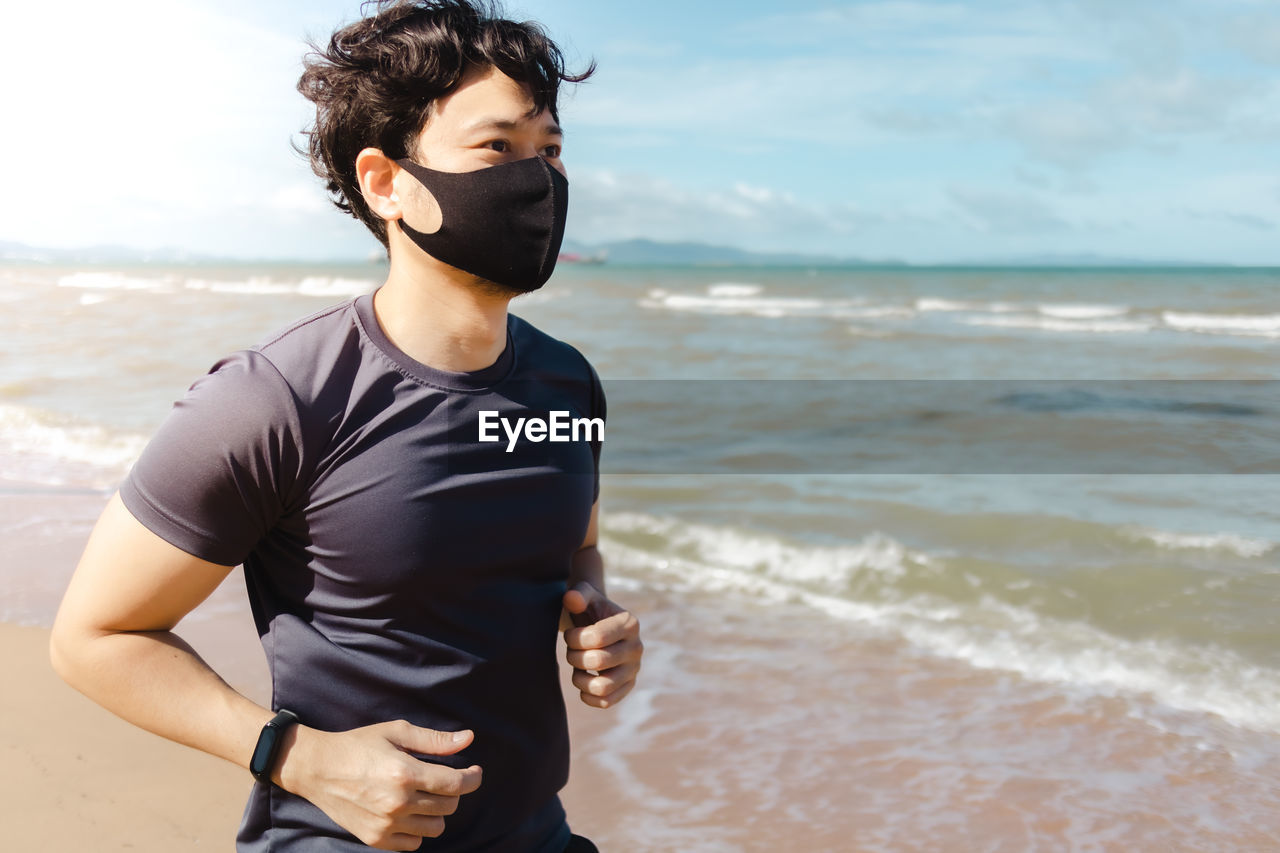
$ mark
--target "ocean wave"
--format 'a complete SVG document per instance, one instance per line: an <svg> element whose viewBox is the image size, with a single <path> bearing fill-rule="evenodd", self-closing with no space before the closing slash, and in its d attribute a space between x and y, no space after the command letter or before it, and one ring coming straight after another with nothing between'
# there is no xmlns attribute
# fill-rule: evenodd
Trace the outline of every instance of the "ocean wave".
<svg viewBox="0 0 1280 853"><path fill-rule="evenodd" d="M1277 547L1277 543L1266 540L1246 537L1231 533L1191 534L1167 531L1137 526L1121 528L1122 534L1135 541L1148 541L1162 548L1173 550L1195 550L1222 551L1246 558L1260 557Z"/></svg>
<svg viewBox="0 0 1280 853"><path fill-rule="evenodd" d="M114 290L160 292L172 292L176 290L180 280L173 276L149 277L140 277L127 275L121 272L97 271L83 271L60 276L57 281L57 287L97 290Z"/></svg>
<svg viewBox="0 0 1280 853"><path fill-rule="evenodd" d="M244 295L278 295L297 292L297 286L283 283L273 282L271 278L266 276L252 276L244 280L221 280L187 279L184 283L184 287L189 290L201 290L216 293L224 293Z"/></svg>
<svg viewBox="0 0 1280 853"><path fill-rule="evenodd" d="M118 482L145 447L147 437L139 434L113 431L96 424L79 422L65 416L29 407L14 405L0 405L0 455L3 459L6 478L51 485L71 484L104 487Z"/></svg>
<svg viewBox="0 0 1280 853"><path fill-rule="evenodd" d="M206 290L210 292L268 296L293 294L321 298L336 298L356 296L370 291L376 287L376 282L366 279L324 276L307 276L297 281L273 279L269 276L251 276L244 280L214 280L190 279L185 282L185 288L196 290Z"/></svg>
<svg viewBox="0 0 1280 853"><path fill-rule="evenodd" d="M976 311L999 313L1024 310L1023 306L1008 302L971 302L929 297L916 298L914 305L917 310L922 312L937 311L943 312Z"/></svg>
<svg viewBox="0 0 1280 853"><path fill-rule="evenodd" d="M1029 679L1094 694L1156 700L1162 707L1217 715L1238 726L1280 732L1280 674L1251 663L1230 649L1158 639L1132 639L1117 636L1085 622L1053 617L981 592L982 579L966 574L965 579L977 593L969 599L947 599L918 583L921 574L951 571L950 559L909 548L881 533L872 533L853 546L817 546L789 543L778 538L634 513L605 514L602 547L624 573L659 588L745 595L766 603L797 603L879 635L895 637L932 656L961 661L980 669L1011 671ZM1025 579L1006 581L1006 586L1029 586Z"/></svg>
<svg viewBox="0 0 1280 853"><path fill-rule="evenodd" d="M638 303L645 308L702 314L754 316L764 318L814 317L834 319L908 317L914 314L914 310L906 306L884 305L867 305L864 299L832 299L816 297L786 297L762 295L760 286L734 283L719 283L708 287L706 294L672 293L662 289L653 289Z"/></svg>
<svg viewBox="0 0 1280 853"><path fill-rule="evenodd" d="M337 298L361 295L374 289L377 284L374 280L336 276L304 276L299 279L279 278L268 275L251 275L242 279L215 279L167 274L155 276L138 276L116 271L83 271L62 276L57 279L57 286L94 291L125 291L159 293L173 293L183 290L242 295L278 296L291 294L322 298ZM93 304L85 301L82 297L82 304Z"/></svg>
<svg viewBox="0 0 1280 853"><path fill-rule="evenodd" d="M1212 314L1165 311L1161 314L1162 321L1170 327L1179 330L1204 333L1235 334L1269 337L1280 337L1280 314Z"/></svg>
<svg viewBox="0 0 1280 853"><path fill-rule="evenodd" d="M338 277L311 276L303 279L295 286L295 292L307 296L331 298L359 296L371 291L377 287L377 282L369 279L357 279Z"/></svg>
<svg viewBox="0 0 1280 853"><path fill-rule="evenodd" d="M1136 320L1072 319L1034 315L1006 315L1004 316L978 316L966 318L961 321L967 325L1027 329L1060 332L1110 333L1147 332L1153 327L1153 323Z"/></svg>
<svg viewBox="0 0 1280 853"><path fill-rule="evenodd" d="M708 295L712 297L746 297L758 295L763 290L762 286L757 284L730 282L722 282L709 285L707 289Z"/></svg>
<svg viewBox="0 0 1280 853"><path fill-rule="evenodd" d="M1039 313L1051 317L1063 319L1081 320L1120 316L1128 312L1128 306L1120 305L1060 303L1062 304L1041 304L1037 306Z"/></svg>

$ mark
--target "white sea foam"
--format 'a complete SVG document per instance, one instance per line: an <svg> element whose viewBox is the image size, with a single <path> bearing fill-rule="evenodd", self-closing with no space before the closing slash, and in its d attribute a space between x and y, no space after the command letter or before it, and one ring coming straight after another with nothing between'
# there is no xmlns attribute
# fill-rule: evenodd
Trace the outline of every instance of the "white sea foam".
<svg viewBox="0 0 1280 853"><path fill-rule="evenodd" d="M1056 318L1081 320L1120 316L1128 312L1128 306L1120 305L1060 303L1062 304L1038 304L1038 311L1043 315Z"/></svg>
<svg viewBox="0 0 1280 853"><path fill-rule="evenodd" d="M747 297L759 294L763 289L761 285L756 284L729 282L723 282L710 285L707 289L708 295L715 297Z"/></svg>
<svg viewBox="0 0 1280 853"><path fill-rule="evenodd" d="M336 277L313 276L304 278L301 282L296 285L296 292L306 296L331 297L358 296L371 291L377 286L377 282L367 279L359 279Z"/></svg>
<svg viewBox="0 0 1280 853"><path fill-rule="evenodd" d="M1134 526L1120 529L1126 536L1137 541L1149 541L1160 547L1173 550L1186 549L1229 552L1245 558L1254 558L1262 556L1277 547L1277 543L1262 539L1252 538L1229 533L1191 534Z"/></svg>
<svg viewBox="0 0 1280 853"><path fill-rule="evenodd" d="M1238 726L1280 732L1280 680L1275 672L1251 664L1229 649L1188 646L1165 640L1136 640L1115 636L1086 623L1055 619L984 595L974 602L955 602L892 584L913 562L946 572L946 560L911 549L878 532L854 546L805 546L725 528L708 527L634 513L606 514L602 547L631 574L663 588L744 594L765 602L795 602L881 635L895 636L932 655L962 661L977 668L1017 672L1026 678L1102 695L1117 695L1139 700L1146 696L1169 708L1218 715ZM884 578L874 599L843 593L849 579L869 573ZM642 549L613 538L638 535L649 541Z"/></svg>
<svg viewBox="0 0 1280 853"><path fill-rule="evenodd" d="M965 318L961 321L968 325L1010 328L1034 329L1058 332L1112 333L1146 332L1152 328L1153 323L1137 320L1079 319L1069 319L1023 314L1001 316L978 316Z"/></svg>
<svg viewBox="0 0 1280 853"><path fill-rule="evenodd" d="M0 405L0 451L5 459L5 474L10 478L57 485L73 482L99 485L112 483L124 474L146 444L146 436L110 431L96 424L81 423L41 410L16 405Z"/></svg>
<svg viewBox="0 0 1280 853"><path fill-rule="evenodd" d="M268 276L253 276L244 280L221 280L187 279L184 283L185 288L191 290L203 290L216 293L225 293L247 295L279 295L296 292L296 286L285 283L275 282Z"/></svg>
<svg viewBox="0 0 1280 853"><path fill-rule="evenodd" d="M663 289L652 289L639 304L647 308L700 314L756 316L765 318L816 317L837 319L907 317L916 313L910 307L889 305L867 305L863 299L829 299L813 297L788 297L761 295L759 286L730 283L709 286L707 294L672 293Z"/></svg>
<svg viewBox="0 0 1280 853"><path fill-rule="evenodd" d="M252 275L242 279L215 279L196 277L182 277L171 274L152 276L135 276L113 271L84 271L61 276L57 281L57 286L94 291L127 291L161 293L172 293L182 289L227 294L273 296L293 294L323 298L338 298L363 294L374 289L376 282L370 279L335 276L305 276L299 279L277 278L267 275ZM82 298L82 304L94 304Z"/></svg>
<svg viewBox="0 0 1280 853"><path fill-rule="evenodd" d="M998 301L994 302L970 302L928 297L923 297L915 300L915 308L919 311L967 312L974 311L1001 313L1023 310L1025 308L1014 303Z"/></svg>
<svg viewBox="0 0 1280 853"><path fill-rule="evenodd" d="M1233 334L1268 337L1280 337L1280 314L1211 314L1164 311L1160 317L1169 327L1180 330L1204 333Z"/></svg>
<svg viewBox="0 0 1280 853"><path fill-rule="evenodd" d="M572 290L565 287L559 287L549 290L544 288L524 293L518 295L513 303L517 307L524 305L545 303L565 298L571 295Z"/></svg>
<svg viewBox="0 0 1280 853"><path fill-rule="evenodd" d="M142 277L130 276L120 272L100 271L83 271L62 276L57 279L57 286L61 287L96 290L117 290L163 292L171 292L176 288L177 280L171 276L155 277Z"/></svg>

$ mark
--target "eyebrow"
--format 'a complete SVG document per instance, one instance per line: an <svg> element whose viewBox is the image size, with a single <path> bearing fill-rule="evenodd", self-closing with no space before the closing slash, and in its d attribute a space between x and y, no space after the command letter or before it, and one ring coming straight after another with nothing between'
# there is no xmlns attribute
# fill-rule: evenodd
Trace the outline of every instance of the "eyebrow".
<svg viewBox="0 0 1280 853"><path fill-rule="evenodd" d="M481 119L464 126L463 131L469 133L485 130L519 131L524 123L507 119L488 118L490 119ZM549 135L563 136L564 132L558 124L551 123L539 129Z"/></svg>

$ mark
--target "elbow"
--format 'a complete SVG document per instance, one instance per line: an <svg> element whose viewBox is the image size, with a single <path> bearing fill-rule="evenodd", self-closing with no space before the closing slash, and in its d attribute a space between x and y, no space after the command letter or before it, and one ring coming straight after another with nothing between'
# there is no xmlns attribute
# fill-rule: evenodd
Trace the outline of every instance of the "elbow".
<svg viewBox="0 0 1280 853"><path fill-rule="evenodd" d="M68 647L68 642L66 636L67 632L62 619L57 619L50 635L49 644L49 658L52 668L64 681L71 682L71 658Z"/></svg>
<svg viewBox="0 0 1280 853"><path fill-rule="evenodd" d="M86 636L84 632L78 631L61 612L56 619L50 636L49 647L49 660L54 672L72 687L76 686L81 668L79 664L85 650Z"/></svg>

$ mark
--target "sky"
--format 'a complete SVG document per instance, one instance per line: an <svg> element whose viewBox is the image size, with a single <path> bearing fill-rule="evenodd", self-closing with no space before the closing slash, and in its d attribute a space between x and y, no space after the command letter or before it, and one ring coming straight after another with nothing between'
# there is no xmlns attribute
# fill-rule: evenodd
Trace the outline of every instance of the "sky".
<svg viewBox="0 0 1280 853"><path fill-rule="evenodd" d="M638 237L921 263L960 262L1048 254L1079 254L1243 264L1280 264L1280 3L1275 0L824 0L614 3L597 0L506 0L508 17L541 21L577 70L594 57L599 70L588 82L562 91L561 113L570 183L569 239L590 244ZM333 208L295 145L314 114L295 88L308 38L319 41L360 15L359 0L145 0L106 4L96 0L60 0L56 7L11 2L0 13L7 49L0 53L0 102L7 129L0 141L11 197L0 209L0 239L56 248L113 245L244 258L363 259L378 246L362 225Z"/></svg>

